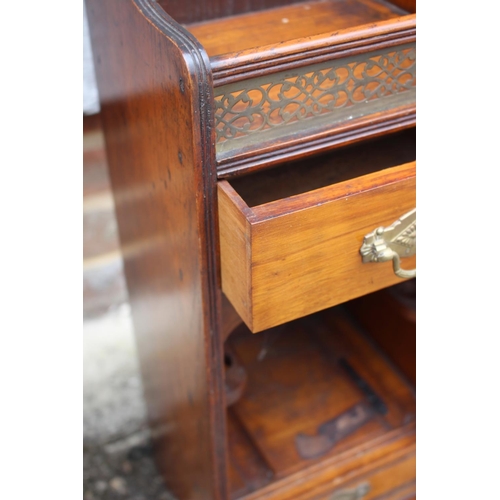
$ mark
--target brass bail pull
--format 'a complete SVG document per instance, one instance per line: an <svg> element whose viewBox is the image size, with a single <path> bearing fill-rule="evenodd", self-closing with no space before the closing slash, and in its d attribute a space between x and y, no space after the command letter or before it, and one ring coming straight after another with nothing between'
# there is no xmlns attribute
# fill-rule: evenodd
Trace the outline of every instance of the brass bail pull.
<svg viewBox="0 0 500 500"><path fill-rule="evenodd" d="M401 278L407 279L416 277L416 269L410 270L401 269L401 258L413 256L416 252L416 208L404 215L391 225L387 227L380 227L365 236L360 251L363 263L374 262L383 262L392 261L395 274Z"/></svg>

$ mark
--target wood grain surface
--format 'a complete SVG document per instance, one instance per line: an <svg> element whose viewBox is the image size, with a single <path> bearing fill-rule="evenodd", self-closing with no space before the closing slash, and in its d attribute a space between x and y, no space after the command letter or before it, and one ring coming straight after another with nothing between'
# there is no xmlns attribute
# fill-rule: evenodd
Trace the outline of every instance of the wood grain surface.
<svg viewBox="0 0 500 500"><path fill-rule="evenodd" d="M215 87L225 84L280 71L292 69L309 64L317 63L398 45L415 42L416 38L416 14L409 14L390 19L368 23L318 34L313 34L298 38L282 41L278 40L273 44L259 46L258 51L254 47L211 57L210 60Z"/></svg>
<svg viewBox="0 0 500 500"><path fill-rule="evenodd" d="M210 62L215 87L269 77L276 72L302 71L305 66L321 64L339 59L362 57L369 52L398 50L416 41L416 17L387 2L375 0L342 0L330 2L307 2L274 9L260 10L247 15L211 20L188 26L212 55ZM296 130L291 128L276 136L276 130L258 138L256 144L236 143L227 145L219 142L217 154L217 168L219 179L245 173L286 161L358 141L414 126L416 119L414 99L402 100L399 95L396 101L389 100L386 105L359 116L355 114L347 120L336 120L334 125L314 122ZM332 29L319 33L329 22ZM301 9L313 14L300 17ZM239 44L249 44L250 48L240 49ZM283 24L287 35L279 34ZM219 55L214 52L230 50Z"/></svg>
<svg viewBox="0 0 500 500"><path fill-rule="evenodd" d="M349 488L362 480L371 482L370 499L406 485L411 486L415 478L414 445L415 391L369 340L370 328L361 331L339 307L252 336L244 326L230 336L228 343L237 354L248 375L247 388L242 397L229 411L230 429L230 461L238 464L230 482L232 498L257 499L315 499L340 488ZM338 362L344 358L382 399L387 408L387 413L380 415L340 441L321 458L305 459L298 454L294 437L299 433L314 434L319 425L363 400L364 396Z"/></svg>
<svg viewBox="0 0 500 500"><path fill-rule="evenodd" d="M340 123L332 130L331 126L312 128L305 127L302 132L279 138L273 141L262 141L257 148L253 145L236 151L231 151L227 154L221 153L217 155L217 174L220 179L238 177L273 167L288 162L308 158L312 159L316 155L342 147L381 137L404 130L414 128L416 123L416 105L401 106Z"/></svg>
<svg viewBox="0 0 500 500"><path fill-rule="evenodd" d="M305 2L238 16L227 17L211 21L187 25L187 29L199 40L210 57L218 56L228 53L234 53L253 48L259 50L263 46L276 44L291 40L313 36L393 18L406 14L408 13L390 3L373 0L343 0L335 1Z"/></svg>
<svg viewBox="0 0 500 500"><path fill-rule="evenodd" d="M222 288L250 329L256 332L343 302L394 284L401 280L393 273L392 263L362 264L359 252L364 236L378 227L390 225L416 205L415 163L411 162L288 198L273 201L250 209L226 180L219 182L222 283ZM415 257L402 260L402 265L408 269L415 268ZM239 231L232 231L230 219L240 218ZM237 251L238 259L233 258Z"/></svg>
<svg viewBox="0 0 500 500"><path fill-rule="evenodd" d="M186 0L181 2L178 0L158 0L158 2L178 23L190 23L240 14L248 12L254 12L299 2L304 0L207 0L203 1L197 0Z"/></svg>
<svg viewBox="0 0 500 500"><path fill-rule="evenodd" d="M279 168L269 168L249 174L231 179L230 184L249 207L254 207L282 199L301 194L381 170L413 161L415 156L416 129L412 128L395 134L390 134L378 139L367 140L361 145L353 145L337 149L329 153L282 164Z"/></svg>
<svg viewBox="0 0 500 500"><path fill-rule="evenodd" d="M307 495L296 497L296 500L304 500L313 498L315 500L332 500L333 496L355 490L361 485L368 485L368 492L362 498L362 500L372 500L384 498L382 500L411 500L411 496L415 495L416 491L415 470L416 472L416 459L415 451L394 462L382 467L355 480L344 483L339 487L325 494L324 488L316 488L322 492L319 496L315 496L317 491L308 492Z"/></svg>
<svg viewBox="0 0 500 500"><path fill-rule="evenodd" d="M158 0L158 2L178 23L191 23L252 12L256 12L264 10L297 3L303 3L303 0L208 0L201 2L198 0L187 0L180 2L177 0ZM400 7L414 12L415 8L415 0L392 0L391 3Z"/></svg>
<svg viewBox="0 0 500 500"><path fill-rule="evenodd" d="M148 0L89 0L87 4L100 97L109 166L143 382L159 466L171 491L182 500L222 500L227 498L226 443L222 340L220 326L220 299L217 257L214 153L209 106L212 88L208 60L197 42L165 13L156 2Z"/></svg>
<svg viewBox="0 0 500 500"><path fill-rule="evenodd" d="M415 106L416 90L416 52L414 43L401 45L316 64L250 79L216 88L214 92L215 106L215 127L217 135L217 159L219 163L250 154L257 157L268 147L278 150L288 141L293 141L304 147L319 130L332 137L336 136L344 125L363 127L362 123L380 114L388 121L396 109Z"/></svg>
<svg viewBox="0 0 500 500"><path fill-rule="evenodd" d="M217 174L230 176L273 166L291 158L307 159L320 150L409 127L416 121L414 105L382 112L339 128L335 137L326 130L310 131L264 146L257 155L243 151L239 158L228 158L216 165L214 122L214 85L306 64L415 41L415 15L406 15L372 20L398 10L375 0L324 2L319 8L348 7L348 14L373 19L366 24L336 29L328 35L312 34L282 43L276 40L259 51L248 49L209 57L197 39L179 24L268 9L296 3L282 0L210 0L206 2L163 0L86 0L100 95L107 153L143 382L158 462L170 491L180 500L302 500L318 498L371 477L374 496L411 494L415 437L413 389L344 315L326 311L319 323L306 317L304 325L282 341L284 350L254 366L250 355L256 351L253 342L270 341L266 333L252 337L239 317L257 332L397 282L390 264L362 264L359 252L363 235L379 225L388 225L415 205L415 163L403 161L351 177L248 205L228 181L217 182ZM313 431L320 422L363 397L333 365L340 350L388 403L387 417L372 422L320 459L308 461L293 453L290 439L297 430ZM249 376L248 385L226 411L224 340L231 345ZM339 399L333 398L330 376L338 386ZM308 367L308 352L317 363ZM231 303L223 300L221 283ZM234 336L234 327L243 332L243 337ZM359 10L363 3L373 14ZM279 383L286 389L272 393Z"/></svg>

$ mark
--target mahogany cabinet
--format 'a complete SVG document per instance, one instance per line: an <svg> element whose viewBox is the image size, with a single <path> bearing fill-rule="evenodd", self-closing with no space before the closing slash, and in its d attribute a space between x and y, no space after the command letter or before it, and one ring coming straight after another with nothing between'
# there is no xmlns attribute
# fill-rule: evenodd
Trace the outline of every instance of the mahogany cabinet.
<svg viewBox="0 0 500 500"><path fill-rule="evenodd" d="M414 279L416 240L415 185L416 20L413 0L333 0L298 2L282 0L186 1L162 0L86 0L114 198L145 393L158 462L169 488L180 500L293 499L312 500L409 499L415 497L415 354Z"/></svg>

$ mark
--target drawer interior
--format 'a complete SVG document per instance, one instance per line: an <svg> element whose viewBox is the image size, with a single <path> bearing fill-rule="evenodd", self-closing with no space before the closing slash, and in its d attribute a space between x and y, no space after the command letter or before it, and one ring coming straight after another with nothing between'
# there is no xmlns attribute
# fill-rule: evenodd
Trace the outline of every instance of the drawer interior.
<svg viewBox="0 0 500 500"><path fill-rule="evenodd" d="M229 180L230 184L249 207L254 207L311 191L393 167L415 161L416 153L416 128L412 128L378 139L374 139L364 142L362 147L355 145L340 148L329 153L284 164L277 168L262 170L240 177Z"/></svg>
<svg viewBox="0 0 500 500"><path fill-rule="evenodd" d="M360 0L330 0L295 3L288 5L235 16L226 17L205 22L188 24L187 28L201 43L211 58L248 49L280 43L290 40L324 34L328 35L336 31L388 20L415 12L415 2L410 1Z"/></svg>
<svg viewBox="0 0 500 500"><path fill-rule="evenodd" d="M415 406L414 373L415 339L411 332L416 328L409 305L397 299L398 307L407 310L404 321L406 328L395 333L399 335L398 349L387 356L372 329L364 327L354 309L341 306L268 330L257 336L251 335L245 326L238 327L226 341L232 355L246 372L247 380L241 398L228 408L228 434L232 498L280 498L300 498L308 493L298 484L315 484L319 491L332 485L332 478L339 484L352 479L348 472L374 463L383 456L398 453L396 443L400 440L401 453L414 442ZM392 475L387 484L391 488L399 488L414 481L414 468L398 479ZM390 293L385 290L366 297L364 307L370 309L370 302L375 316L380 297ZM387 319L396 308L384 309L378 321L381 327L392 328ZM331 428L336 425L348 429L335 440L321 440L326 436L333 436ZM406 357L406 372L396 364ZM366 498L373 498L386 491L373 491ZM293 482L295 477L303 479L297 483ZM358 411L367 413L360 418Z"/></svg>

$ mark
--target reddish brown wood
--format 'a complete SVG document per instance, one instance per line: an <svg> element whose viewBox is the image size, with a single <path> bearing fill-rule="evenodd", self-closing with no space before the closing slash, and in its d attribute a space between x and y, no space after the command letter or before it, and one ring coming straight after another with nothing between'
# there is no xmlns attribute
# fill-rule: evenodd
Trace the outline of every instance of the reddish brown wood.
<svg viewBox="0 0 500 500"><path fill-rule="evenodd" d="M318 189L330 185L359 177L387 168L415 161L415 137L416 132L414 128L395 134L391 134L379 139L372 139L363 143L363 147L351 146L337 149L313 159L309 158L283 164L278 168L267 169L233 179L229 182L249 207L253 207Z"/></svg>
<svg viewBox="0 0 500 500"><path fill-rule="evenodd" d="M248 377L245 369L241 364L238 356L230 346L226 345L224 354L225 370L226 405L230 406L239 400L245 391Z"/></svg>
<svg viewBox="0 0 500 500"><path fill-rule="evenodd" d="M258 149L252 148L239 150L237 155L219 155L217 162L217 172L219 178L231 178L255 172L287 162L312 157L326 151L340 147L358 143L364 140L376 138L395 132L414 127L416 123L416 107L412 105L374 114L367 117L354 120L336 127L334 135L329 127L288 137L280 141L270 141L261 143Z"/></svg>
<svg viewBox="0 0 500 500"><path fill-rule="evenodd" d="M257 337L229 335L241 321L232 307L222 301L219 279L215 141L212 122L214 109L212 67L218 84L374 49L415 40L415 16L405 16L323 35L307 37L209 60L200 43L177 22L193 22L293 3L280 0L193 1L153 0L87 0L103 112L102 115L128 285L152 432L157 446L158 463L172 492L181 500L305 500L327 498L332 492L369 478L376 484L371 498L392 498L412 494L415 435L413 389L380 351L366 339L358 326L338 312L301 320L305 336L298 329L283 341L284 350L271 359L267 355L258 363L249 362ZM282 141L263 142L258 153L242 151L238 158L219 158L219 176L229 176L276 165L290 158L311 159L315 152L410 126L416 122L414 105L385 111L343 126L333 134L328 130L308 130ZM348 358L360 375L368 381L387 403L388 413L348 435L322 456L308 461L294 453L290 437L301 431L315 433L319 424L363 397L336 365L339 354ZM223 342L227 336L249 375L249 387L244 391L243 377L225 377ZM293 200L270 208L264 214L272 218L295 208ZM229 383L238 401L226 411L225 386ZM338 397L333 397L329 374L334 379ZM313 204L314 192L304 195ZM348 213L340 224L348 224Z"/></svg>
<svg viewBox="0 0 500 500"><path fill-rule="evenodd" d="M167 12L180 23L189 23L239 14L247 12L252 12L297 2L303 0L207 0L203 1L197 0L188 0L180 2L179 0L158 0L158 3L162 5Z"/></svg>
<svg viewBox="0 0 500 500"><path fill-rule="evenodd" d="M384 487L386 493L395 486L395 479L392 474L395 460L410 455L410 459L414 458L415 452L415 427L409 424L407 432L399 432L393 435L389 434L385 437L387 441L383 451L379 447L373 446L369 450L361 446L352 450L352 453L359 453L360 460L352 462L342 454L337 456L333 459L321 462L282 479L278 479L250 493L232 497L244 500L319 500L318 493L331 495L333 489L342 488L346 481L367 479L374 469L385 466L389 468ZM407 480L414 481L416 469L412 469ZM387 496L391 500L402 500L400 496Z"/></svg>
<svg viewBox="0 0 500 500"><path fill-rule="evenodd" d="M304 500L312 497L315 500L332 500L335 495L339 495L354 491L362 485L368 485L368 490L361 500L412 500L416 492L415 470L416 466L416 458L413 450L408 455L404 456L393 462L384 465L380 464L376 469L358 477L350 481L341 483L338 487L330 491L325 495L327 488L321 486L308 493L295 498L294 500ZM320 496L316 496L319 492Z"/></svg>
<svg viewBox="0 0 500 500"><path fill-rule="evenodd" d="M391 3L398 6L403 9L409 12L414 13L416 12L416 0L391 0Z"/></svg>
<svg viewBox="0 0 500 500"><path fill-rule="evenodd" d="M365 467L375 467L376 460L384 456L395 460L393 444L399 441L401 453L411 442L404 445L408 432L412 433L415 416L415 400L414 391L357 327L338 308L325 313L318 314L251 337L243 326L230 337L229 343L238 355L248 374L247 388L241 399L229 410L230 418L238 422L247 437L243 440L238 426L229 428L235 434L229 454L239 457L239 481L231 484L231 490L241 492L245 483L250 498L315 498L309 490L313 488L317 493L345 481L346 469L359 472ZM365 400L364 394L342 367L341 359L346 360L381 398L387 409L385 415L378 415L354 432L341 439L329 452L315 459L301 459L295 440L298 433L314 435L319 425ZM414 462L399 483L394 478L395 470L385 476L382 492L415 480ZM250 495L254 483L262 486L258 494ZM296 481L298 477L302 478L301 486Z"/></svg>
<svg viewBox="0 0 500 500"><path fill-rule="evenodd" d="M414 280L375 293L369 296L359 298L347 304L348 309L352 312L357 321L365 328L370 330L372 337L414 386L416 382L416 324L415 303L411 304L411 293L415 299ZM404 291L409 289L406 296Z"/></svg>
<svg viewBox="0 0 500 500"><path fill-rule="evenodd" d="M191 23L251 12L302 2L303 0L208 0L203 1L195 0L188 0L181 2L177 0L158 0L158 3L175 19L180 23ZM393 0L390 2L414 13L415 0Z"/></svg>
<svg viewBox="0 0 500 500"><path fill-rule="evenodd" d="M288 41L310 37L398 17L407 13L391 4L374 0L343 0L341 1L319 1L305 2L238 16L221 18L217 20L187 25L188 29L201 43L209 56L219 58L224 54L232 53L232 60L241 52L250 49L261 51L263 46L282 44Z"/></svg>
<svg viewBox="0 0 500 500"><path fill-rule="evenodd" d="M215 86L219 86L224 84L283 70L356 54L416 41L416 16L412 14L391 19L304 37L262 46L257 49L253 48L211 57L211 64Z"/></svg>
<svg viewBox="0 0 500 500"><path fill-rule="evenodd" d="M230 472L229 476L230 498L235 499L243 497L250 492L258 491L269 483L273 477L273 473L267 465L254 446L250 437L240 423L232 411L229 410L227 419Z"/></svg>
<svg viewBox="0 0 500 500"><path fill-rule="evenodd" d="M87 3L101 102L108 157L133 318L152 432L156 440L159 464L171 489L180 499L227 499L226 444L222 340L220 332L220 294L217 279L217 259L214 152L210 116L212 88L208 60L196 41L176 23L152 0L92 0Z"/></svg>

